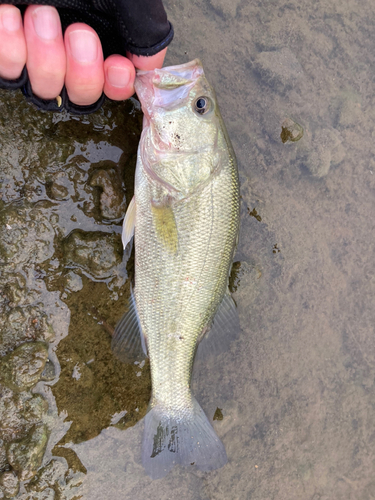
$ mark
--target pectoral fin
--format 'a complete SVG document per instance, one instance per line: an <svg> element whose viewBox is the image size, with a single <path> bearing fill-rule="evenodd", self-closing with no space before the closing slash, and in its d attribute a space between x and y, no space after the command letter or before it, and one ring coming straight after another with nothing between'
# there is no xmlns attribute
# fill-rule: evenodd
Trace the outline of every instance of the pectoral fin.
<svg viewBox="0 0 375 500"><path fill-rule="evenodd" d="M123 223L122 240L124 250L131 239L134 235L135 222L136 208L134 195L127 209Z"/></svg>
<svg viewBox="0 0 375 500"><path fill-rule="evenodd" d="M157 205L151 204L152 215L155 228L157 236L159 240L164 246L167 250L173 254L177 254L178 244L178 235L176 223L172 207L168 205Z"/></svg>

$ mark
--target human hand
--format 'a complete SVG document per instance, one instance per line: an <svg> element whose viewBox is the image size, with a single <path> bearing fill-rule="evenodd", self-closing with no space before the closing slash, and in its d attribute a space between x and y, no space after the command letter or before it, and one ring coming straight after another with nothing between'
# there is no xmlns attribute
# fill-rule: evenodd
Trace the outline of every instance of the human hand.
<svg viewBox="0 0 375 500"><path fill-rule="evenodd" d="M19 78L26 63L26 65L33 95L43 100L52 100L59 96L64 84L70 101L79 106L89 106L97 102L103 91L109 99L120 100L129 98L134 92L135 69L154 69L162 66L167 48L166 47L150 56L137 55L126 50L126 44L118 47L126 56L118 54L111 54L104 60L101 41L95 30L86 23L73 23L68 26L64 35L58 11L53 7L45 5L31 5L26 8L23 24L20 10L12 4L0 5L0 77L4 80L15 80ZM134 52L143 52L148 50L135 48ZM111 48L106 47L106 52L110 52ZM155 53L155 47L149 50Z"/></svg>

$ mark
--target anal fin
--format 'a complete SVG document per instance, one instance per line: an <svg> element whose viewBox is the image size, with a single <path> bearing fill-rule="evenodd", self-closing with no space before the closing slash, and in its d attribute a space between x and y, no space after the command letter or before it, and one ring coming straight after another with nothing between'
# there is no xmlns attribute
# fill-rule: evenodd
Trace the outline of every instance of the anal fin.
<svg viewBox="0 0 375 500"><path fill-rule="evenodd" d="M119 360L125 363L131 363L144 359L147 355L146 339L142 331L136 307L135 298L132 289L129 301L129 307L127 311L116 326L113 337L111 347L114 354Z"/></svg>

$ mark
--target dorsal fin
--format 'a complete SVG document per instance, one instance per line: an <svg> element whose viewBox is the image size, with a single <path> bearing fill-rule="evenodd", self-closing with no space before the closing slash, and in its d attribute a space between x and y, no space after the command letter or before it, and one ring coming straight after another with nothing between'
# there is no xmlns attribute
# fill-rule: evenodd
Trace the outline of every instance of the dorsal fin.
<svg viewBox="0 0 375 500"><path fill-rule="evenodd" d="M217 310L210 328L203 332L201 336L200 341L197 348L196 359L204 359L213 354L216 356L225 351L228 350L230 342L235 338L240 330L240 324L237 309L229 290L227 290Z"/></svg>

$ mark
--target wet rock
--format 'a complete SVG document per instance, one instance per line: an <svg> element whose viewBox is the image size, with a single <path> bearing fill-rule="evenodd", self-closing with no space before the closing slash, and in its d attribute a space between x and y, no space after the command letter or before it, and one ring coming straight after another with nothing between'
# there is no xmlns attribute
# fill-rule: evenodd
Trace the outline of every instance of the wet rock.
<svg viewBox="0 0 375 500"><path fill-rule="evenodd" d="M41 375L40 380L49 382L55 379L56 375L56 372L54 364L48 358L44 369Z"/></svg>
<svg viewBox="0 0 375 500"><path fill-rule="evenodd" d="M0 378L3 383L13 391L20 392L33 387L39 380L45 366L48 355L47 346L41 342L29 342L21 345L12 352L0 360Z"/></svg>
<svg viewBox="0 0 375 500"><path fill-rule="evenodd" d="M101 214L104 219L110 220L122 218L125 212L126 204L125 198L121 183L121 178L120 180L118 174L115 170L111 169L109 170L100 170L94 173L90 183L91 186L99 187L103 190L100 196L100 206Z"/></svg>
<svg viewBox="0 0 375 500"><path fill-rule="evenodd" d="M65 260L68 265L74 265L81 268L97 279L108 277L112 274L112 269L122 262L122 248L121 239L119 235L100 232L86 232L79 230L75 230L63 241Z"/></svg>
<svg viewBox="0 0 375 500"><path fill-rule="evenodd" d="M14 347L29 340L44 341L51 342L54 338L54 332L47 319L45 312L41 311L38 306L12 307L10 304L4 308L3 313L0 317L0 355L4 355L8 353L10 349L14 349Z"/></svg>
<svg viewBox="0 0 375 500"><path fill-rule="evenodd" d="M1 438L0 440L0 473L5 471L6 470L8 466L8 462L7 462L5 445L3 440Z"/></svg>
<svg viewBox="0 0 375 500"><path fill-rule="evenodd" d="M9 446L7 454L8 460L10 464L17 473L20 480L24 481L33 477L36 473L42 462L44 453L48 440L47 427L43 424L38 424L32 428L28 435L24 439L19 442L13 443Z"/></svg>
<svg viewBox="0 0 375 500"><path fill-rule="evenodd" d="M31 398L25 401L24 406L22 413L22 417L30 424L34 424L38 423L42 420L43 416L48 410L48 404L46 400L42 396L38 394L33 394Z"/></svg>
<svg viewBox="0 0 375 500"><path fill-rule="evenodd" d="M254 68L260 75L262 79L266 83L271 87L275 87L279 91L287 90L295 86L299 81L303 73L303 69L294 54L287 48L283 48L280 50L261 52L254 61Z"/></svg>
<svg viewBox="0 0 375 500"><path fill-rule="evenodd" d="M303 129L300 125L289 118L288 118L283 121L282 126L282 131L280 137L283 143L290 141L295 142L299 141L303 136Z"/></svg>
<svg viewBox="0 0 375 500"><path fill-rule="evenodd" d="M40 422L44 414L48 408L47 402L39 395L28 392L14 393L8 388L0 386L0 423L1 421L0 434L1 438L7 443L24 438L30 430L32 426Z"/></svg>
<svg viewBox="0 0 375 500"><path fill-rule="evenodd" d="M2 304L0 304L1 309L6 304L13 308L25 300L27 294L26 287L26 281L25 277L20 273L13 273L6 276L6 278L0 286L0 294L4 300Z"/></svg>
<svg viewBox="0 0 375 500"><path fill-rule="evenodd" d="M36 205L31 209L27 208L8 208L0 212L0 259L2 263L15 265L27 262L28 266L32 263L41 263L52 257L54 250L53 244L55 233L48 219L43 212L43 206Z"/></svg>
<svg viewBox="0 0 375 500"><path fill-rule="evenodd" d="M65 171L56 173L46 184L47 195L51 198L58 201L62 201L67 199L75 194L74 184L69 178L67 173L68 172Z"/></svg>
<svg viewBox="0 0 375 500"><path fill-rule="evenodd" d="M16 496L19 490L19 481L17 477L13 472L9 471L1 474L0 475L0 486L3 492L5 498L12 498Z"/></svg>
<svg viewBox="0 0 375 500"><path fill-rule="evenodd" d="M17 395L14 395L12 391L8 388L0 386L0 411L1 435L2 439L7 442L24 436L24 422L21 415L22 403Z"/></svg>
<svg viewBox="0 0 375 500"><path fill-rule="evenodd" d="M219 421L223 420L223 416L222 409L221 409L218 407L217 407L213 417L213 420L219 420Z"/></svg>
<svg viewBox="0 0 375 500"><path fill-rule="evenodd" d="M82 289L83 285L82 278L78 275L72 271L69 271L66 275L66 291L71 292L76 292Z"/></svg>
<svg viewBox="0 0 375 500"><path fill-rule="evenodd" d="M308 145L303 157L304 163L311 175L317 178L322 178L328 174L331 164L337 164L341 162L345 155L345 151L341 143L341 139L340 135L336 130L324 128L325 129L318 129L313 136L312 139Z"/></svg>
<svg viewBox="0 0 375 500"><path fill-rule="evenodd" d="M49 488L54 488L60 491L64 490L66 486L65 477L68 471L68 467L65 461L53 459L46 466L39 470L37 474L29 484L27 488L30 491L35 491L39 492L47 490Z"/></svg>

